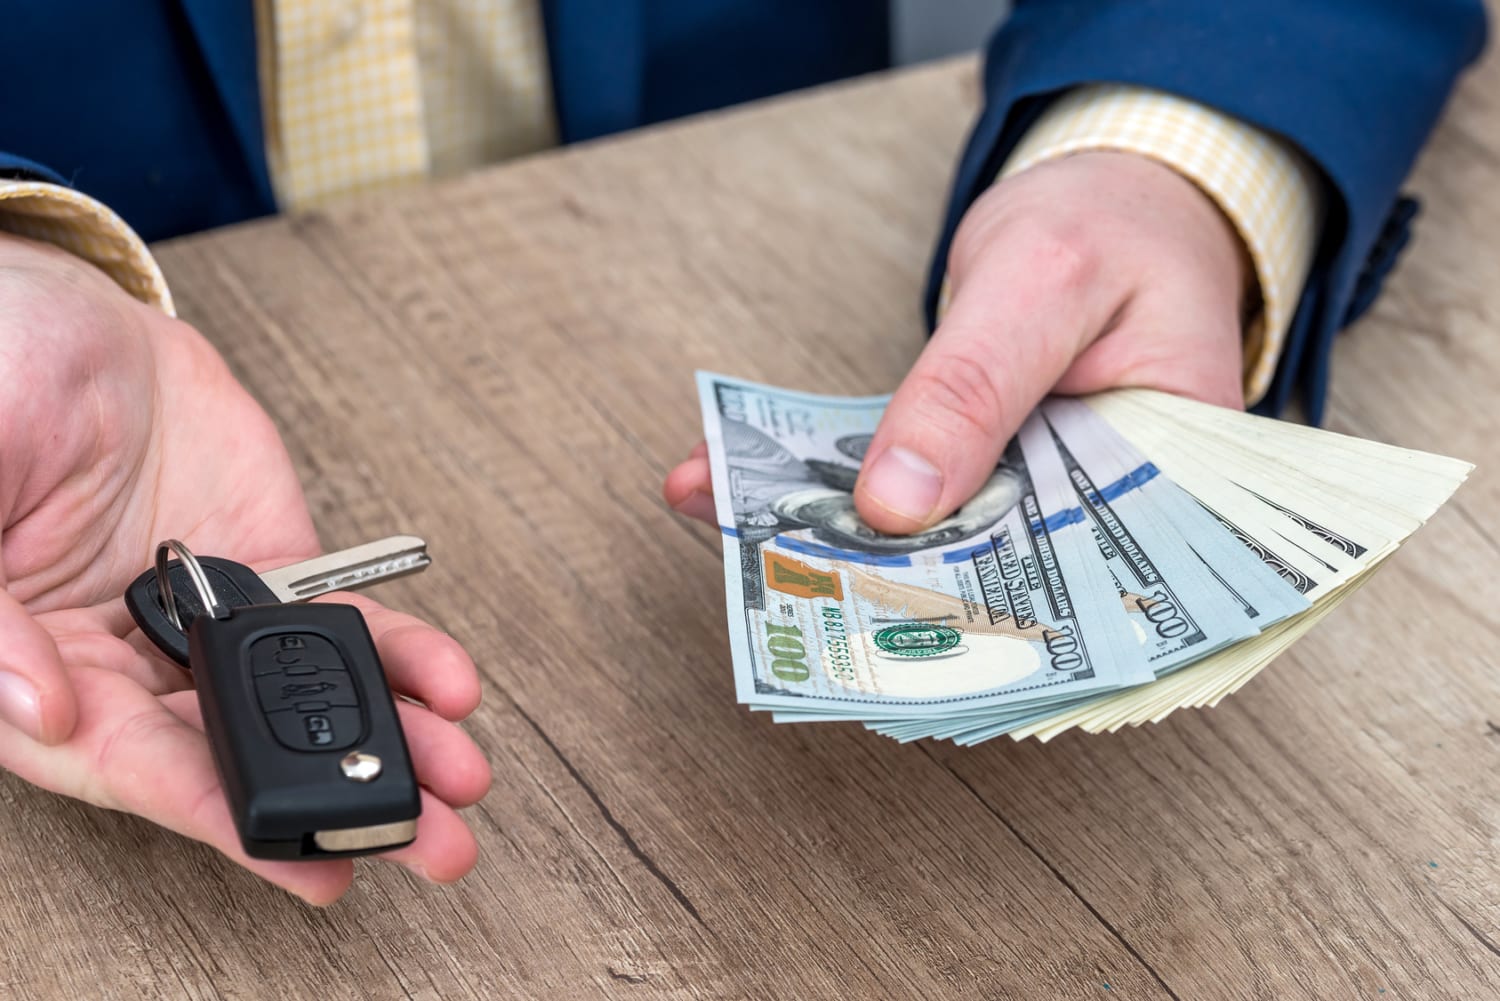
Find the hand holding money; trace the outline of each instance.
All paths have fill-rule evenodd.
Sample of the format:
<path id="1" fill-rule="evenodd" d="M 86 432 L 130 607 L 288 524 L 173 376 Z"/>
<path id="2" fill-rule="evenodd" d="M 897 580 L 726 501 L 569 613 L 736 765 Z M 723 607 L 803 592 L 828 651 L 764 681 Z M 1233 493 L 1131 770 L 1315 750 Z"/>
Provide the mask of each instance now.
<path id="1" fill-rule="evenodd" d="M 851 492 L 888 399 L 817 397 L 700 372 L 699 383 L 718 522 L 723 533 L 731 644 L 739 699 L 781 721 L 855 721 L 894 738 L 946 737 L 968 745 L 1004 734 L 1048 738 L 1075 726 L 1093 732 L 1159 720 L 1178 707 L 1212 705 L 1241 686 L 1352 591 L 1448 498 L 1471 469 L 1467 463 L 1312 430 L 1147 390 L 1118 390 L 1079 399 L 1050 398 L 1028 415 L 973 498 L 952 515 L 904 537 L 877 533 L 859 518 Z"/>
<path id="2" fill-rule="evenodd" d="M 1176 171 L 1134 154 L 1098 152 L 1051 161 L 995 184 L 966 213 L 948 260 L 951 301 L 935 334 L 886 409 L 853 495 L 862 521 L 886 534 L 919 531 L 946 517 L 982 488 L 1006 444 L 1041 398 L 1052 390 L 1075 395 L 1123 385 L 1154 388 L 1225 406 L 1241 406 L 1241 312 L 1248 270 L 1239 237 L 1211 200 Z M 707 452 L 697 451 L 672 473 L 665 488 L 668 503 L 682 513 L 713 520 Z"/>
<path id="3" fill-rule="evenodd" d="M 892 399 L 815 397 L 703 374 L 700 386 L 707 440 L 669 478 L 664 492 L 674 508 L 718 524 L 724 535 L 732 646 L 740 700 L 783 721 L 854 720 L 899 739 L 941 735 L 969 744 L 1001 734 L 1050 736 L 1074 726 L 1094 731 L 1154 720 L 1179 707 L 1211 705 L 1244 683 L 1344 597 L 1442 503 L 1468 472 L 1466 464 L 1244 416 L 1241 392 L 1241 305 L 1247 274 L 1238 237 L 1210 200 L 1169 170 L 1124 154 L 1099 153 L 1052 162 L 995 185 L 966 215 L 948 261 L 953 297 L 940 328 Z M 1090 395 L 1088 403 L 1043 397 L 1056 391 Z"/>

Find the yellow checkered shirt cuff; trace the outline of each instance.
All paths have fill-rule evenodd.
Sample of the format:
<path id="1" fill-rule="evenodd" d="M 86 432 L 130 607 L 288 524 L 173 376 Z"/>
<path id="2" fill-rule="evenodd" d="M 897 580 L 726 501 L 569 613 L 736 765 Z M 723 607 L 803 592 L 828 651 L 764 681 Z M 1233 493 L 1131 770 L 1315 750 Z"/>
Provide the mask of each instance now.
<path id="1" fill-rule="evenodd" d="M 117 214 L 95 199 L 67 187 L 40 181 L 0 179 L 0 231 L 58 246 L 100 268 L 132 296 L 175 316 L 174 304 L 164 276 L 143 240 Z"/>
<path id="2" fill-rule="evenodd" d="M 1138 153 L 1164 163 L 1191 180 L 1212 197 L 1238 231 L 1251 255 L 1259 285 L 1261 308 L 1246 324 L 1244 347 L 1244 385 L 1247 403 L 1258 401 L 1268 389 L 1311 265 L 1322 215 L 1321 190 L 1312 166 L 1291 146 L 1229 116 L 1183 98 L 1133 86 L 1102 84 L 1076 88 L 1054 101 L 1011 153 L 999 175 L 1003 178 L 1044 161 L 1083 151 L 1110 150 Z"/>

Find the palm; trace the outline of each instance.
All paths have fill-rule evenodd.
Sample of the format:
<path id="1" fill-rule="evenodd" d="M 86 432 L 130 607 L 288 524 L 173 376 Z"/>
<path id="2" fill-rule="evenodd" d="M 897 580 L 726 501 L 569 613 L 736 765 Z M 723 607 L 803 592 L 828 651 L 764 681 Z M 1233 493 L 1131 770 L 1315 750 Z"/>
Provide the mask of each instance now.
<path id="1" fill-rule="evenodd" d="M 0 765 L 43 787 L 141 816 L 213 845 L 248 868 L 313 901 L 329 902 L 348 887 L 349 863 L 270 863 L 248 860 L 240 851 L 186 672 L 162 659 L 132 625 L 121 596 L 163 538 L 181 538 L 197 551 L 256 565 L 277 565 L 314 555 L 319 547 L 300 487 L 274 426 L 195 331 L 127 298 L 97 274 L 28 248 L 21 259 L 30 281 L 18 289 L 3 281 L 13 246 L 0 243 L 0 317 L 45 315 L 40 322 L 0 330 L 0 412 L 11 416 L 0 432 L 0 628 L 12 649 L 57 661 L 53 680 L 77 709 L 68 739 L 48 747 L 0 727 Z M 399 706 L 424 796 L 418 842 L 392 856 L 437 879 L 457 878 L 473 864 L 474 842 L 453 808 L 478 800 L 488 786 L 488 768 L 475 746 L 449 722 L 471 712 L 479 693 L 472 663 L 455 642 L 416 620 L 357 598 L 396 690 L 426 706 Z"/>
<path id="2" fill-rule="evenodd" d="M 127 312 L 146 329 L 125 332 L 90 328 L 84 338 L 39 337 L 27 366 L 56 370 L 81 365 L 93 378 L 81 390 L 55 378 L 4 404 L 5 411 L 29 413 L 32 432 L 50 436 L 49 476 L 33 485 L 36 503 L 6 519 L 2 567 L 10 592 L 35 612 L 87 607 L 119 597 L 132 578 L 148 565 L 156 541 L 179 536 L 201 551 L 259 563 L 296 560 L 317 551 L 317 541 L 297 479 L 274 427 L 208 346 L 191 330 L 141 308 Z M 69 413 L 68 427 L 60 435 L 50 427 L 57 413 Z M 0 384 L 16 396 L 22 380 L 5 378 Z"/>

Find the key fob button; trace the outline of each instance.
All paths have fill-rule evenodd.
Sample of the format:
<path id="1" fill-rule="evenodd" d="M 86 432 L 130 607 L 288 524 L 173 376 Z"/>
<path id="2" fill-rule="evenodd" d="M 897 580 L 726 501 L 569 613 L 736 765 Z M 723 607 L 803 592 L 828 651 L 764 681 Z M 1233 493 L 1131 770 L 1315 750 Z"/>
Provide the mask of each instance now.
<path id="1" fill-rule="evenodd" d="M 360 701 L 351 676 L 343 669 L 314 669 L 309 671 L 291 670 L 276 674 L 260 674 L 254 678 L 261 709 L 268 713 L 288 709 L 301 711 L 303 705 L 320 704 L 326 707 L 359 707 Z"/>
<path id="2" fill-rule="evenodd" d="M 357 743 L 362 735 L 363 725 L 360 710 L 354 707 L 332 707 L 318 711 L 302 712 L 293 707 L 265 713 L 265 717 L 278 741 L 292 750 L 320 752 L 344 749 Z"/>
<path id="3" fill-rule="evenodd" d="M 296 633 L 285 633 L 259 638 L 251 645 L 250 658 L 252 672 L 255 676 L 285 673 L 311 673 L 313 669 L 330 668 L 343 668 L 342 659 L 333 644 L 325 638 L 317 635 Z"/>

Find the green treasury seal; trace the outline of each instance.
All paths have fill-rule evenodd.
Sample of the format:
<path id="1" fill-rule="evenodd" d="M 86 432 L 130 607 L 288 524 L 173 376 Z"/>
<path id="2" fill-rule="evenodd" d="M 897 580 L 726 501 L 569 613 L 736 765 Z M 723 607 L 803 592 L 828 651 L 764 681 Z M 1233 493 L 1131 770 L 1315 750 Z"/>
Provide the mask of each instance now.
<path id="1" fill-rule="evenodd" d="M 885 653 L 900 657 L 919 658 L 935 656 L 951 650 L 960 643 L 961 635 L 959 631 L 941 624 L 924 622 L 908 622 L 885 627 L 877 631 L 873 638 L 878 648 Z"/>

